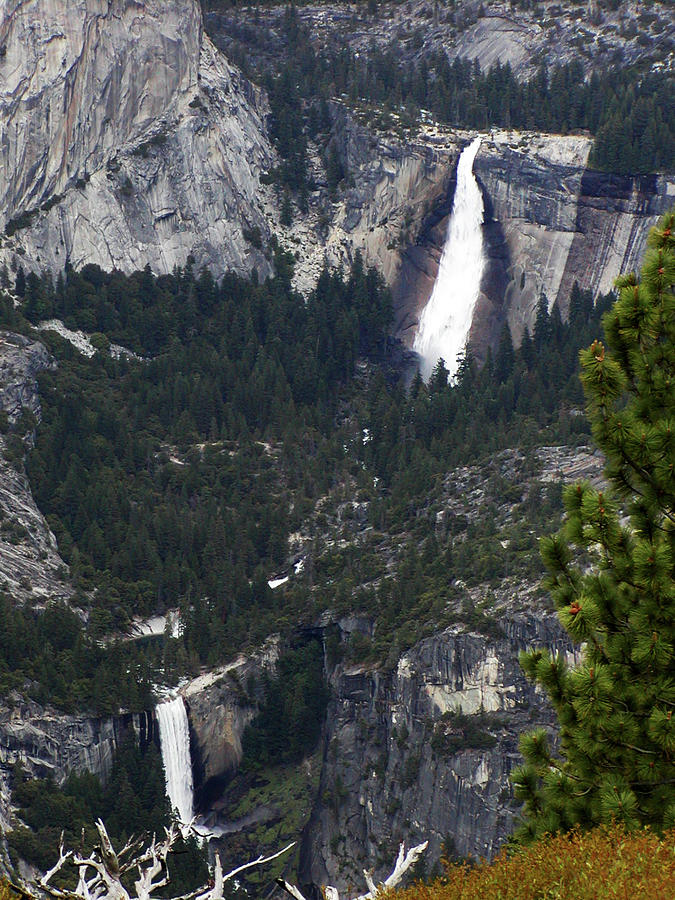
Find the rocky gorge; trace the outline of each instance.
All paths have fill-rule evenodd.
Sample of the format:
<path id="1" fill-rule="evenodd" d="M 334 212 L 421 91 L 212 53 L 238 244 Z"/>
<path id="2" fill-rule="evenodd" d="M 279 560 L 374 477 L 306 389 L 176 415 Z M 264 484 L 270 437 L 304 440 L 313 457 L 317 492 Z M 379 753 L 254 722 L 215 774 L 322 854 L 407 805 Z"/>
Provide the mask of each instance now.
<path id="1" fill-rule="evenodd" d="M 553 721 L 518 668 L 517 653 L 527 647 L 545 645 L 564 653 L 571 650 L 550 614 L 534 614 L 500 621 L 500 635 L 493 639 L 456 625 L 425 640 L 402 655 L 392 673 L 340 665 L 329 673 L 332 695 L 323 731 L 318 791 L 307 800 L 311 809 L 299 855 L 299 878 L 304 883 L 340 883 L 352 882 L 364 866 L 384 871 L 399 841 L 431 840 L 426 862 L 431 869 L 443 853 L 489 857 L 509 834 L 515 813 L 508 776 L 518 759 L 517 740 L 523 728 L 542 723 L 551 726 Z M 142 742 L 158 738 L 153 713 L 100 719 L 58 714 L 18 699 L 0 709 L 0 769 L 2 773 L 2 821 L 9 825 L 8 779 L 16 762 L 32 777 L 50 777 L 61 783 L 72 772 L 89 771 L 105 779 L 111 768 L 114 751 L 129 728 L 134 728 Z M 228 834 L 244 831 L 269 817 L 262 806 L 253 817 L 230 823 L 225 809 L 213 814 L 209 804 L 237 770 L 244 728 L 256 712 L 254 702 L 242 694 L 238 673 L 244 671 L 258 679 L 271 663 L 268 656 L 241 661 L 234 669 L 192 682 L 182 691 L 188 706 L 197 800 L 210 825 L 223 827 Z M 319 632 L 348 638 L 354 621 L 325 624 Z"/>
<path id="2" fill-rule="evenodd" d="M 19 262 L 57 273 L 67 263 L 77 268 L 87 263 L 129 271 L 149 265 L 157 273 L 168 272 L 191 257 L 220 276 L 227 270 L 270 272 L 268 241 L 273 233 L 297 255 L 295 280 L 300 289 L 312 287 L 325 260 L 334 265 L 349 263 L 359 249 L 393 287 L 397 309 L 396 330 L 408 342 L 433 285 L 452 199 L 458 152 L 475 135 L 424 123 L 415 135 L 378 132 L 359 122 L 350 106 L 337 98 L 331 105 L 331 144 L 351 178 L 333 201 L 327 195 L 323 167 L 316 148 L 310 155 L 315 187 L 305 212 L 290 225 L 280 223 L 278 200 L 267 176 L 278 160 L 269 135 L 269 110 L 265 96 L 214 45 L 205 31 L 197 0 L 135 4 L 119 0 L 106 7 L 80 3 L 66 12 L 61 0 L 47 4 L 10 2 L 0 22 L 0 116 L 5 136 L 1 152 L 0 187 L 5 223 L 0 258 L 15 270 Z M 619 269 L 633 267 L 643 249 L 647 231 L 675 198 L 674 176 L 606 176 L 586 169 L 591 138 L 492 130 L 484 134 L 475 169 L 485 196 L 488 265 L 471 337 L 482 356 L 508 320 L 515 338 L 532 322 L 541 291 L 565 310 L 572 284 L 606 292 Z M 233 24 L 215 18 L 208 29 L 222 47 Z M 498 18 L 481 20 L 501 34 Z"/>
<path id="3" fill-rule="evenodd" d="M 399 842 L 431 841 L 425 864 L 430 872 L 442 856 L 491 856 L 511 831 L 517 813 L 508 776 L 518 761 L 518 740 L 522 731 L 539 724 L 553 730 L 553 717 L 541 695 L 526 680 L 517 662 L 520 650 L 541 645 L 572 658 L 574 651 L 534 580 L 511 575 L 497 584 L 457 585 L 457 596 L 449 600 L 453 624 L 435 630 L 409 648 L 390 654 L 384 666 L 352 662 L 344 652 L 357 641 L 372 638 L 378 627 L 367 611 L 344 617 L 327 612 L 310 628 L 298 629 L 290 639 L 293 645 L 317 639 L 324 649 L 325 674 L 331 694 L 318 747 L 309 763 L 314 771 L 299 793 L 304 807 L 292 837 L 301 841 L 295 864 L 302 884 L 352 884 L 364 866 L 384 873 Z M 284 644 L 274 638 L 258 651 L 191 680 L 180 689 L 188 710 L 196 807 L 220 837 L 215 839 L 226 859 L 239 840 L 256 841 L 257 830 L 296 814 L 279 802 L 256 801 L 256 787 L 265 771 L 238 790 L 251 793 L 246 815 L 233 814 L 220 796 L 236 776 L 242 757 L 242 738 L 263 697 L 264 676 L 273 674 Z M 20 761 L 28 774 L 63 781 L 71 771 L 91 771 L 106 778 L 115 748 L 131 727 L 143 741 L 159 741 L 154 712 L 97 719 L 82 715 L 66 716 L 17 697 L 0 711 L 0 766 L 3 776 L 3 809 L 6 823 L 10 813 L 8 786 L 13 766 Z M 509 450 L 500 456 L 498 472 L 472 465 L 447 473 L 444 516 L 478 520 L 490 495 L 490 478 L 503 477 L 515 496 L 522 497 L 534 486 L 577 478 L 600 479 L 602 459 L 588 450 L 553 447 L 539 450 L 535 469 L 527 469 L 523 455 Z M 505 523 L 511 518 L 512 501 L 503 500 L 496 520 Z M 362 525 L 354 523 L 356 542 Z"/>
<path id="4" fill-rule="evenodd" d="M 279 193 L 270 174 L 280 162 L 270 134 L 270 109 L 266 93 L 228 57 L 227 24 L 207 17 L 208 33 L 197 0 L 47 0 L 9 0 L 0 18 L 0 266 L 60 272 L 65 265 L 170 272 L 191 260 L 219 277 L 228 271 L 271 275 L 274 235 L 294 255 L 294 283 L 301 291 L 313 287 L 324 264 L 347 267 L 360 251 L 392 287 L 396 337 L 409 346 L 436 277 L 454 193 L 456 160 L 475 133 L 424 120 L 413 134 L 398 127 L 378 132 L 344 97 L 329 98 L 330 146 L 350 175 L 331 193 L 320 149 L 309 146 L 313 185 L 303 213 L 294 199 L 292 222 L 281 222 Z M 304 885 L 354 883 L 363 867 L 385 872 L 400 841 L 430 840 L 425 866 L 431 871 L 442 856 L 491 856 L 510 833 L 517 813 L 508 776 L 518 760 L 518 736 L 536 723 L 553 730 L 553 715 L 519 669 L 518 652 L 540 644 L 570 657 L 574 653 L 532 575 L 453 584 L 454 594 L 442 600 L 444 621 L 431 622 L 423 639 L 392 646 L 386 660 L 355 659 L 353 650 L 377 637 L 378 622 L 367 608 L 346 615 L 330 610 L 292 633 L 288 643 L 320 642 L 330 697 L 317 750 L 301 764 L 303 805 L 292 824 L 300 844 L 294 864 Z M 573 284 L 600 294 L 610 290 L 617 273 L 637 267 L 650 228 L 675 200 L 675 174 L 611 176 L 588 168 L 591 136 L 485 129 L 474 167 L 485 206 L 484 238 L 487 261 L 470 340 L 482 360 L 507 322 L 516 344 L 533 322 L 542 293 L 565 314 Z M 18 602 L 40 608 L 48 599 L 71 600 L 75 592 L 48 523 L 34 502 L 22 462 L 40 415 L 36 376 L 54 361 L 39 341 L 4 331 L 0 337 L 0 403 L 8 428 L 0 436 L 0 581 Z M 286 648 L 275 635 L 263 647 L 181 685 L 189 717 L 196 803 L 211 825 L 221 828 L 224 853 L 231 835 L 260 839 L 260 829 L 285 819 L 289 806 L 258 800 L 256 775 L 240 787 L 248 812 L 232 815 L 222 795 L 240 771 L 243 735 L 262 702 L 264 681 Z M 14 691 L 0 704 L 0 825 L 10 825 L 9 784 L 17 762 L 30 775 L 64 781 L 71 771 L 108 776 L 115 749 L 131 729 L 145 742 L 158 741 L 154 710 L 100 718 L 46 709 Z M 478 521 L 496 508 L 485 503 L 493 481 L 500 492 L 495 539 L 506 549 L 523 503 L 541 487 L 578 478 L 599 479 L 602 462 L 589 448 L 544 447 L 529 455 L 507 450 L 485 467 L 470 464 L 441 474 L 435 527 L 447 537 L 447 520 Z M 435 21 L 431 5 L 414 2 L 397 7 L 396 29 L 411 11 L 428 21 L 434 48 L 452 37 L 487 63 L 509 49 L 516 69 L 528 70 L 527 44 L 534 40 L 538 54 L 552 45 L 553 25 L 518 24 L 505 14 L 482 16 L 455 35 L 456 23 Z M 369 538 L 369 500 L 348 496 L 333 514 L 317 510 L 328 523 L 319 535 L 304 522 L 294 537 L 289 573 L 308 557 L 318 536 L 328 550 L 362 547 Z M 381 539 L 387 577 L 397 574 L 396 534 Z M 306 7 L 303 12 L 331 28 L 331 9 Z M 609 59 L 620 42 L 618 19 L 603 51 Z M 355 46 L 365 47 L 373 34 L 353 28 Z M 638 41 L 628 41 L 627 58 L 639 58 Z M 537 540 L 531 528 L 527 553 Z"/>

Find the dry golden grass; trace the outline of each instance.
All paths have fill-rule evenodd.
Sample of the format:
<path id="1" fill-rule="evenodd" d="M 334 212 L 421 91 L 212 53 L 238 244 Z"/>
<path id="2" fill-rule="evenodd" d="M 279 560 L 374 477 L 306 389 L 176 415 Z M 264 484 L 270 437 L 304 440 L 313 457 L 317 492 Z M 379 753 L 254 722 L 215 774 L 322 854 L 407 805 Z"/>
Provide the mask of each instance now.
<path id="1" fill-rule="evenodd" d="M 463 864 L 450 866 L 442 879 L 430 885 L 417 884 L 395 894 L 396 900 L 675 900 L 675 830 L 670 831 L 661 839 L 647 829 L 627 834 L 621 827 L 613 826 L 545 839 L 509 855 L 505 849 L 491 864 L 483 863 L 473 867 Z"/>
<path id="2" fill-rule="evenodd" d="M 20 900 L 19 895 L 14 891 L 11 888 L 7 882 L 0 878 L 0 900 Z"/>

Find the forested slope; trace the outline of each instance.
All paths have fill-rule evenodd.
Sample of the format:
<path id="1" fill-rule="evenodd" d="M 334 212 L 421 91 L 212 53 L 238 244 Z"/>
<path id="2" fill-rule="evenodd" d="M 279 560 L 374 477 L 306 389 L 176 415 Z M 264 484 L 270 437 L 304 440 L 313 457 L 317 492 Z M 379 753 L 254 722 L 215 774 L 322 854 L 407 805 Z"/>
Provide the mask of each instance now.
<path id="1" fill-rule="evenodd" d="M 77 619 L 61 619 L 54 646 L 64 652 L 38 664 L 44 618 L 8 606 L 8 685 L 31 671 L 60 703 L 142 707 L 160 662 L 166 677 L 228 658 L 247 642 L 260 643 L 270 632 L 310 621 L 323 608 L 346 611 L 377 600 L 380 625 L 376 654 L 385 654 L 393 632 L 404 625 L 408 641 L 435 616 L 424 598 L 460 579 L 498 578 L 518 565 L 518 553 L 534 555 L 533 537 L 504 548 L 495 544 L 488 521 L 471 525 L 471 560 L 462 551 L 469 534 L 459 522 L 437 542 L 434 506 L 443 494 L 443 474 L 449 467 L 485 460 L 503 447 L 586 440 L 575 361 L 577 349 L 595 334 L 604 305 L 575 289 L 567 324 L 542 301 L 535 329 L 516 352 L 506 329 L 497 352 L 480 371 L 468 354 L 453 385 L 440 365 L 427 386 L 416 377 L 408 389 L 386 356 L 389 296 L 374 271 L 365 271 L 359 259 L 348 276 L 325 273 L 305 303 L 291 288 L 292 258 L 278 247 L 275 277 L 262 283 L 229 276 L 220 283 L 188 267 L 172 276 L 105 274 L 93 266 L 52 279 L 17 275 L 21 312 L 5 301 L 4 325 L 29 331 L 30 323 L 58 315 L 68 327 L 88 330 L 99 351 L 89 359 L 50 331 L 40 332 L 58 359 L 58 367 L 41 375 L 42 418 L 27 469 L 37 501 L 51 524 L 80 593 L 78 602 L 91 610 L 85 635 Z M 184 631 L 158 656 L 156 645 L 123 651 L 136 656 L 135 675 L 121 678 L 114 654 L 95 680 L 95 696 L 88 680 L 108 652 L 94 643 L 108 632 L 123 633 L 133 618 L 178 607 Z M 359 517 L 345 520 L 340 510 L 349 495 L 360 500 Z M 272 590 L 268 583 L 303 559 L 289 583 Z M 110 342 L 126 346 L 131 353 L 110 356 Z M 73 653 L 87 660 L 72 678 Z M 360 529 L 364 515 L 371 527 L 364 545 Z"/>

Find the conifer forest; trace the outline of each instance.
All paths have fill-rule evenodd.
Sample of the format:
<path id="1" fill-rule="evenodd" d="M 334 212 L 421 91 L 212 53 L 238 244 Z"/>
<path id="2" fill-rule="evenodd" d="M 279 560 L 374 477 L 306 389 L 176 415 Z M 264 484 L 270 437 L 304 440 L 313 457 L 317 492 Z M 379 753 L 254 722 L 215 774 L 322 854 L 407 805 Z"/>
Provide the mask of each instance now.
<path id="1" fill-rule="evenodd" d="M 8 0 L 0 10 L 0 900 L 245 900 L 371 900 L 383 896 L 408 900 L 671 900 L 675 892 L 675 10 L 667 0 L 290 0 L 71 0 Z"/>

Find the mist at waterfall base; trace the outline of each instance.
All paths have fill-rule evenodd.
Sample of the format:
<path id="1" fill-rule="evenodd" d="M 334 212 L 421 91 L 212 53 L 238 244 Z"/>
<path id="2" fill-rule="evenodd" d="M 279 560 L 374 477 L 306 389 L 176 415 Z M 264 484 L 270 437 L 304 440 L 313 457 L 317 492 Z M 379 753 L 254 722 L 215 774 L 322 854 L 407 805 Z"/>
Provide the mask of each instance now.
<path id="1" fill-rule="evenodd" d="M 457 168 L 456 188 L 444 246 L 433 291 L 422 313 L 418 330 L 413 345 L 420 358 L 420 372 L 427 381 L 439 359 L 443 359 L 451 377 L 456 374 L 470 331 L 474 310 L 479 294 L 484 265 L 482 226 L 484 211 L 482 194 L 473 172 L 473 164 L 482 139 L 478 136 L 461 153 Z"/>

